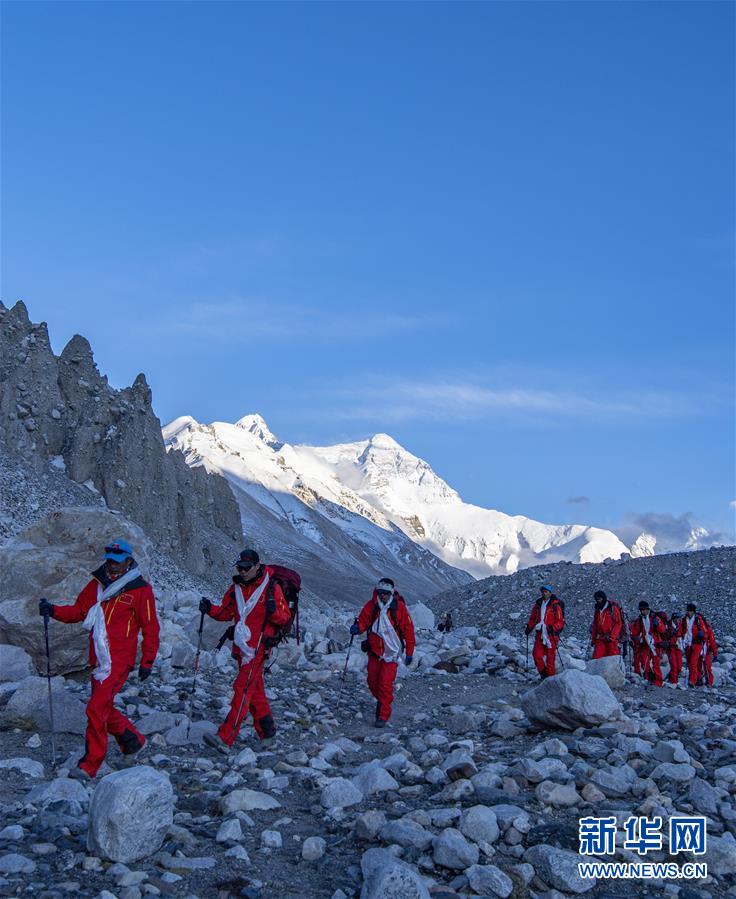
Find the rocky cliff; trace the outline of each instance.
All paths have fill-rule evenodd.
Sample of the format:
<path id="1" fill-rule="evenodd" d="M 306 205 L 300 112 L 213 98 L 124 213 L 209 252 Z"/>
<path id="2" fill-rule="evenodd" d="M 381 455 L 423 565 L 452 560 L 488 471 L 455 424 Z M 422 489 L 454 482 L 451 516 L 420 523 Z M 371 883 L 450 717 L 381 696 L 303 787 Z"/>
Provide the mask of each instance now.
<path id="1" fill-rule="evenodd" d="M 141 373 L 131 387 L 116 391 L 98 371 L 89 342 L 79 335 L 73 337 L 58 357 L 52 352 L 46 323 L 32 324 L 25 305 L 20 301 L 9 309 L 0 303 L 0 443 L 39 469 L 51 464 L 64 469 L 73 480 L 101 494 L 110 509 L 118 510 L 142 527 L 150 539 L 184 569 L 197 577 L 228 566 L 242 533 L 239 510 L 227 483 L 220 477 L 188 466 L 179 452 L 165 452 L 160 424 L 151 406 L 151 391 Z"/>

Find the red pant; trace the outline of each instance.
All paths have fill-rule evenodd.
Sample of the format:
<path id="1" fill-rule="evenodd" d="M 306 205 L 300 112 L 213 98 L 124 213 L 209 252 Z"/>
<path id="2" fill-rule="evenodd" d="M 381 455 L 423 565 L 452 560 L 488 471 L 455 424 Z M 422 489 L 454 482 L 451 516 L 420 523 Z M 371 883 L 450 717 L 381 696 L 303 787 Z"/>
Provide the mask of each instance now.
<path id="1" fill-rule="evenodd" d="M 390 718 L 392 703 L 394 697 L 393 686 L 398 667 L 397 662 L 385 662 L 369 652 L 367 675 L 368 686 L 372 694 L 378 702 L 377 718 L 387 722 Z"/>
<path id="2" fill-rule="evenodd" d="M 595 642 L 593 650 L 592 658 L 596 659 L 600 658 L 620 655 L 618 642 L 613 640 L 608 640 L 600 639 Z"/>
<path id="3" fill-rule="evenodd" d="M 669 683 L 678 684 L 683 662 L 683 654 L 682 650 L 675 646 L 668 649 L 668 657 L 670 665 L 670 671 L 668 677 Z"/>
<path id="4" fill-rule="evenodd" d="M 692 644 L 688 649 L 689 685 L 694 686 L 705 683 L 709 686 L 712 686 L 714 681 L 712 670 L 711 654 L 703 644 Z"/>
<path id="5" fill-rule="evenodd" d="M 99 681 L 92 677 L 91 681 L 92 689 L 86 710 L 88 722 L 85 739 L 85 753 L 78 766 L 94 778 L 105 758 L 108 746 L 108 734 L 113 735 L 123 751 L 125 746 L 121 738 L 128 731 L 136 737 L 141 747 L 145 742 L 145 738 L 123 714 L 114 707 L 115 696 L 123 687 L 132 668 L 128 665 L 122 666 L 113 662 L 111 673 L 104 681 Z"/>
<path id="6" fill-rule="evenodd" d="M 539 633 L 537 632 L 532 653 L 535 664 L 540 675 L 549 676 L 555 675 L 556 671 L 556 653 L 558 642 L 558 638 L 551 636 L 549 637 L 551 645 L 550 647 L 545 646 Z"/>
<path id="7" fill-rule="evenodd" d="M 272 714 L 265 692 L 263 677 L 264 653 L 260 649 L 258 655 L 251 662 L 241 665 L 234 684 L 230 711 L 217 733 L 229 747 L 233 744 L 248 713 L 252 714 L 255 729 L 259 737 L 263 738 L 261 719 Z M 247 683 L 247 697 L 245 695 Z"/>
<path id="8" fill-rule="evenodd" d="M 659 652 L 652 652 L 650 646 L 646 645 L 637 647 L 634 658 L 634 669 L 646 680 L 656 686 L 663 687 L 663 677 L 661 669 L 660 658 Z"/>

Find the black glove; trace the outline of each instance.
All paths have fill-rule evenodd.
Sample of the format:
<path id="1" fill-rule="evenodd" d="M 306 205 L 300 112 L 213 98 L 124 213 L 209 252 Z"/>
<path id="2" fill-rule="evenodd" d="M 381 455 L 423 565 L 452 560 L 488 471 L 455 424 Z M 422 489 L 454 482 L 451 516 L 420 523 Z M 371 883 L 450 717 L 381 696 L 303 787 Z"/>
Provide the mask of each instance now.
<path id="1" fill-rule="evenodd" d="M 208 598 L 202 597 L 199 604 L 199 611 L 205 614 L 209 614 L 212 607 L 212 603 Z"/>
<path id="2" fill-rule="evenodd" d="M 413 659 L 413 655 L 408 655 L 407 654 L 405 663 L 408 668 L 412 663 Z"/>
<path id="3" fill-rule="evenodd" d="M 147 667 L 140 665 L 138 674 L 140 681 L 144 681 L 151 675 L 152 669 L 151 667 Z"/>
<path id="4" fill-rule="evenodd" d="M 39 614 L 44 617 L 54 618 L 54 605 L 47 600 L 46 598 L 42 598 L 39 602 Z"/>
<path id="5" fill-rule="evenodd" d="M 352 636 L 358 635 L 360 632 L 359 626 L 356 621 L 356 623 L 352 624 L 349 631 Z"/>
<path id="6" fill-rule="evenodd" d="M 276 611 L 276 605 L 275 600 L 273 596 L 269 596 L 266 602 L 266 614 L 269 616 L 273 615 Z"/>
<path id="7" fill-rule="evenodd" d="M 273 635 L 271 636 L 264 636 L 262 641 L 265 649 L 269 650 L 273 648 L 279 644 L 280 640 L 278 636 Z"/>
<path id="8" fill-rule="evenodd" d="M 531 633 L 533 629 L 528 626 L 526 626 L 524 631 L 526 636 L 529 636 Z"/>

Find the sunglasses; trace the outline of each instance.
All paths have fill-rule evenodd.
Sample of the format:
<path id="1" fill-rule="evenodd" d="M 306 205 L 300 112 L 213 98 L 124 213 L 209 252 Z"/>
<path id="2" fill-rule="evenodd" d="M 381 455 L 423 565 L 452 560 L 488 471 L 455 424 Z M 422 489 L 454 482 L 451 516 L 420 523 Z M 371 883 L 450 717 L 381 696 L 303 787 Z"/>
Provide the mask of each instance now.
<path id="1" fill-rule="evenodd" d="M 254 563 L 247 564 L 242 564 L 238 563 L 235 567 L 239 571 L 247 572 L 248 571 L 255 567 Z"/>

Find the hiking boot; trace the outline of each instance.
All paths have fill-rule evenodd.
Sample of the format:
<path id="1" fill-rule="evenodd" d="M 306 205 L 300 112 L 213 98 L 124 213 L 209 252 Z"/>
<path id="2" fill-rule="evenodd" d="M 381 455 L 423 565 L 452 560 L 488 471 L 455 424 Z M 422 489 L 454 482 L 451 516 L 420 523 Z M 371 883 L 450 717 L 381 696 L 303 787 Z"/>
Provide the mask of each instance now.
<path id="1" fill-rule="evenodd" d="M 387 723 L 385 720 L 376 717 L 374 726 L 377 728 L 382 728 L 386 727 Z"/>
<path id="2" fill-rule="evenodd" d="M 277 732 L 273 718 L 270 714 L 261 718 L 258 723 L 260 732 L 259 736 L 261 740 L 267 740 L 273 738 Z"/>
<path id="3" fill-rule="evenodd" d="M 69 772 L 68 777 L 76 780 L 85 785 L 89 784 L 93 779 L 91 775 L 83 769 L 76 765 Z"/>
<path id="4" fill-rule="evenodd" d="M 209 732 L 205 732 L 202 738 L 204 743 L 225 755 L 229 755 L 229 748 L 221 739 L 218 735 Z"/>
<path id="5" fill-rule="evenodd" d="M 130 756 L 134 755 L 140 751 L 146 743 L 145 738 L 140 737 L 131 730 L 126 729 L 122 734 L 118 736 L 117 741 L 123 755 Z"/>

